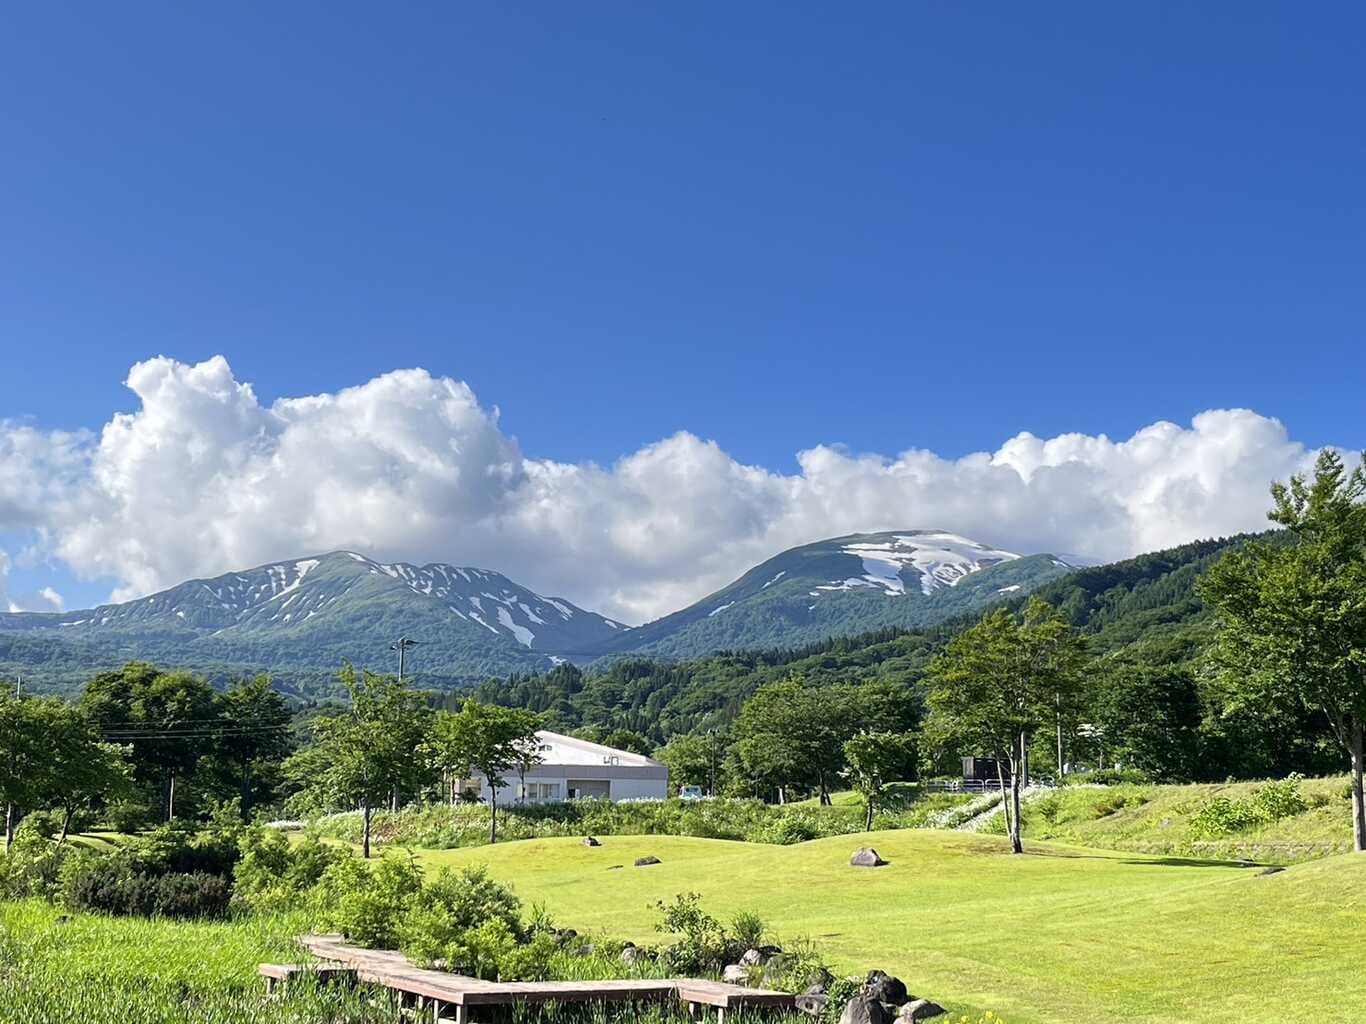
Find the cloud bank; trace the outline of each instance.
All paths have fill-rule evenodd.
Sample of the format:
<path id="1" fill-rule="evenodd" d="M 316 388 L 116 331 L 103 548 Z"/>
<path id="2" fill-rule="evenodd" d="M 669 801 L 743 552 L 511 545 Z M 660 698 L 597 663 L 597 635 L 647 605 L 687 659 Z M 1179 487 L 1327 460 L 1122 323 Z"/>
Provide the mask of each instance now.
<path id="1" fill-rule="evenodd" d="M 644 621 L 702 597 L 755 563 L 795 544 L 852 532 L 938 527 L 1022 553 L 1046 551 L 1108 561 L 1197 538 L 1265 528 L 1268 482 L 1310 468 L 1314 452 L 1290 438 L 1281 422 L 1247 410 L 1207 410 L 1185 427 L 1160 421 L 1122 441 L 1073 433 L 1045 439 L 1022 432 L 995 450 L 950 460 L 920 449 L 885 457 L 823 445 L 798 453 L 799 472 L 789 475 L 737 462 L 715 444 L 683 431 L 605 465 L 556 463 L 527 454 L 465 383 L 417 369 L 397 370 L 340 392 L 261 403 L 221 355 L 194 366 L 159 357 L 134 365 L 127 379 L 139 408 L 113 417 L 98 435 L 52 432 L 0 420 L 0 530 L 30 535 L 33 548 L 84 577 L 113 577 L 120 601 L 191 578 L 338 548 L 353 548 L 383 559 L 451 562 L 496 569 L 533 588 L 631 622 Z"/>

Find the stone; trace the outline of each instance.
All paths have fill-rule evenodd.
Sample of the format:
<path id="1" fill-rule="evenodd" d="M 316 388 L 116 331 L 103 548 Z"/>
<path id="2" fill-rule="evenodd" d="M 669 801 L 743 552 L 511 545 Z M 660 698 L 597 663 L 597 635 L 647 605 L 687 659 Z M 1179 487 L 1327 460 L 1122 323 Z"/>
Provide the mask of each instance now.
<path id="1" fill-rule="evenodd" d="M 620 958 L 625 964 L 634 965 L 646 959 L 644 952 L 633 944 L 627 944 L 621 951 Z"/>
<path id="2" fill-rule="evenodd" d="M 1257 873 L 1260 876 L 1265 876 L 1277 874 L 1283 872 L 1286 868 L 1279 866 L 1270 866 L 1263 869 Z"/>
<path id="3" fill-rule="evenodd" d="M 912 1022 L 924 1020 L 943 1015 L 946 1011 L 942 1006 L 927 999 L 918 999 L 906 1003 L 901 1006 L 897 1017 L 897 1022 Z"/>
<path id="4" fill-rule="evenodd" d="M 586 847 L 597 847 L 601 846 L 600 840 L 592 836 L 587 836 L 582 841 L 582 845 Z"/>
<path id="5" fill-rule="evenodd" d="M 623 869 L 625 865 L 617 864 L 609 866 L 607 870 L 616 870 Z"/>
<path id="6" fill-rule="evenodd" d="M 899 1005 L 913 998 L 907 991 L 906 987 L 901 980 L 880 970 L 876 970 L 868 972 L 862 991 L 863 995 L 883 1003 Z"/>
<path id="7" fill-rule="evenodd" d="M 803 993 L 807 995 L 824 995 L 835 978 L 826 968 L 819 968 L 807 977 Z"/>
<path id="8" fill-rule="evenodd" d="M 725 966 L 722 975 L 722 980 L 728 984 L 743 985 L 747 984 L 749 975 L 749 968 L 740 964 L 732 964 Z"/>
<path id="9" fill-rule="evenodd" d="M 893 1019 L 889 1011 L 879 1001 L 862 996 L 857 996 L 847 1002 L 840 1016 L 839 1024 L 893 1024 Z"/>
<path id="10" fill-rule="evenodd" d="M 804 993 L 795 997 L 794 1004 L 798 1010 L 814 1017 L 823 1017 L 828 1001 L 828 997 L 824 992 L 820 993 Z"/>
<path id="11" fill-rule="evenodd" d="M 850 858 L 850 865 L 856 867 L 877 867 L 884 866 L 888 863 L 880 857 L 875 849 L 868 847 L 856 849 Z"/>
<path id="12" fill-rule="evenodd" d="M 577 931 L 572 928 L 564 928 L 562 929 L 557 929 L 554 933 L 556 945 L 563 948 L 569 945 L 578 935 Z"/>
<path id="13" fill-rule="evenodd" d="M 634 866 L 638 867 L 658 864 L 662 862 L 656 857 L 652 855 L 648 855 L 636 859 L 634 862 Z"/>
<path id="14" fill-rule="evenodd" d="M 781 956 L 783 952 L 780 947 L 769 945 L 747 949 L 741 956 L 738 961 L 742 966 L 761 966 L 767 964 L 775 958 Z"/>

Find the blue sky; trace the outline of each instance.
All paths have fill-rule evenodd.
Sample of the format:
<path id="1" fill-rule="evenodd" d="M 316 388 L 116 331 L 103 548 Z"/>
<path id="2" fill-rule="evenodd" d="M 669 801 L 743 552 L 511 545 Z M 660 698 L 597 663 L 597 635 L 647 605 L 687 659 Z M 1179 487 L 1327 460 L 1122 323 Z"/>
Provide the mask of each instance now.
<path id="1" fill-rule="evenodd" d="M 951 458 L 998 447 L 1016 432 L 1127 435 L 1160 419 L 1186 424 L 1203 409 L 1245 407 L 1282 420 L 1298 443 L 1358 444 L 1366 315 L 1366 134 L 1359 129 L 1366 87 L 1361 5 L 878 4 L 838 9 L 827 4 L 296 5 L 24 5 L 8 12 L 0 65 L 0 417 L 45 429 L 96 428 L 139 402 L 122 384 L 133 363 L 161 354 L 192 364 L 221 352 L 261 400 L 334 391 L 404 366 L 467 382 L 528 454 L 570 463 L 609 462 L 682 429 L 715 441 L 736 461 L 792 474 L 797 451 L 822 443 L 893 455 L 914 446 Z M 108 593 L 107 576 L 78 585 L 62 562 L 15 568 L 11 588 L 57 579 L 69 592 Z"/>

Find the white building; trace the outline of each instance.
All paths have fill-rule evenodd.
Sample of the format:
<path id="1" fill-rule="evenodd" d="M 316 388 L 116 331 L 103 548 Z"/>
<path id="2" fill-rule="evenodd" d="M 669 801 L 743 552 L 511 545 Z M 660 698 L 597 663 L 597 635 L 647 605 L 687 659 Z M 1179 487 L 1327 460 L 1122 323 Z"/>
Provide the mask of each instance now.
<path id="1" fill-rule="evenodd" d="M 527 769 L 524 775 L 512 773 L 506 777 L 507 785 L 499 789 L 497 797 L 499 805 L 552 802 L 569 799 L 593 798 L 613 801 L 667 797 L 668 768 L 651 758 L 541 729 L 536 734 L 541 744 L 541 763 Z M 480 798 L 487 802 L 489 795 L 487 780 L 477 775 L 468 788 L 478 787 Z"/>

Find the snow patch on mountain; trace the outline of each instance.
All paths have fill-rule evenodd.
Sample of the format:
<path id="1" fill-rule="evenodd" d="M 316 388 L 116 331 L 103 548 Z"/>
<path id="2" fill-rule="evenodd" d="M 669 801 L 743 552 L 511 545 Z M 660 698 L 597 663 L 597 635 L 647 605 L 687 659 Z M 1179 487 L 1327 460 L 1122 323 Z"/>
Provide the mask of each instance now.
<path id="1" fill-rule="evenodd" d="M 955 534 L 935 531 L 926 531 L 907 534 L 895 534 L 887 541 L 849 543 L 842 547 L 843 553 L 860 558 L 863 574 L 816 587 L 810 594 L 817 597 L 821 591 L 839 591 L 867 588 L 879 590 L 890 596 L 905 595 L 908 576 L 912 583 L 918 581 L 921 592 L 928 596 L 941 586 L 953 586 L 969 575 L 982 569 L 1021 557 L 1014 553 L 989 547 Z"/>

